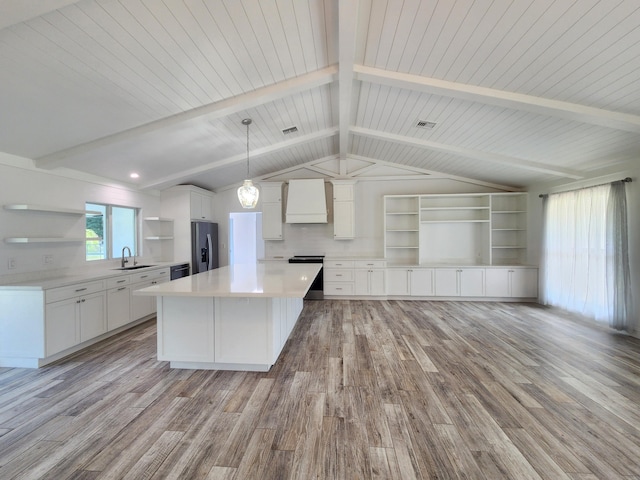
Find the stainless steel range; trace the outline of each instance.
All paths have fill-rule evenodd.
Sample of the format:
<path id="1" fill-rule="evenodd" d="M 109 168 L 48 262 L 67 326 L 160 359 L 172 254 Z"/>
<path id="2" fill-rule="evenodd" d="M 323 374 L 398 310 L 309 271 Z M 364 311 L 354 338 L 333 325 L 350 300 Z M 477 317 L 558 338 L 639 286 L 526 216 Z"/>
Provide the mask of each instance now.
<path id="1" fill-rule="evenodd" d="M 306 300 L 321 300 L 324 298 L 323 289 L 323 269 L 322 266 L 305 297 Z M 324 255 L 297 255 L 292 257 L 287 261 L 290 263 L 323 263 Z"/>

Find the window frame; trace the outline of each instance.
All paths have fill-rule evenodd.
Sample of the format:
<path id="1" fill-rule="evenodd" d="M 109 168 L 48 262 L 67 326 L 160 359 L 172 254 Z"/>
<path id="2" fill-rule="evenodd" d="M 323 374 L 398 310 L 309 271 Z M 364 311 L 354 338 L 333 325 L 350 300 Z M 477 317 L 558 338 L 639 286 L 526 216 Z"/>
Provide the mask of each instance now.
<path id="1" fill-rule="evenodd" d="M 136 207 L 98 202 L 86 201 L 85 206 L 86 210 L 95 210 L 95 207 L 103 207 L 105 211 L 103 225 L 104 230 L 102 240 L 104 244 L 104 256 L 101 258 L 90 259 L 88 256 L 88 240 L 86 236 L 87 222 L 87 218 L 92 215 L 85 215 L 85 262 L 94 262 L 109 261 L 120 257 L 117 252 L 113 252 L 114 239 L 113 236 L 114 231 L 113 224 L 113 209 L 116 208 L 131 210 L 134 214 L 133 223 L 134 227 L 132 232 L 134 239 L 132 245 L 127 245 L 131 250 L 131 255 L 138 256 L 140 248 L 140 208 Z"/>

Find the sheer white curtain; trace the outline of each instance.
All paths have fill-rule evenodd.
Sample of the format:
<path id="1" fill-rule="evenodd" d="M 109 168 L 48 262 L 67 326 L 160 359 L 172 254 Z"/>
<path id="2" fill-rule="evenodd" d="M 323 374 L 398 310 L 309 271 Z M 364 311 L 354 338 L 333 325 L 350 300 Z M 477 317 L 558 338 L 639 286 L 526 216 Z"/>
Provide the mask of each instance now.
<path id="1" fill-rule="evenodd" d="M 628 324 L 629 294 L 629 277 L 626 218 L 626 202 L 623 181 L 612 184 L 549 195 L 545 200 L 544 211 L 544 241 L 542 279 L 542 299 L 545 304 L 557 306 L 609 324 L 613 328 L 626 329 Z"/>

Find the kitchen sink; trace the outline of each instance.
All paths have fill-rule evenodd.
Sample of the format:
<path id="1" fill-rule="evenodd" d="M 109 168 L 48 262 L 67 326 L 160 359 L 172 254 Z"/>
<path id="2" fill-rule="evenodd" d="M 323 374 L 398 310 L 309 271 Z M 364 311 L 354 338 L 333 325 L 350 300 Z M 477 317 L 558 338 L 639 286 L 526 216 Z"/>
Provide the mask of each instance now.
<path id="1" fill-rule="evenodd" d="M 152 267 L 156 265 L 134 265 L 136 266 L 122 267 L 114 269 L 116 270 L 136 270 L 138 269 Z"/>

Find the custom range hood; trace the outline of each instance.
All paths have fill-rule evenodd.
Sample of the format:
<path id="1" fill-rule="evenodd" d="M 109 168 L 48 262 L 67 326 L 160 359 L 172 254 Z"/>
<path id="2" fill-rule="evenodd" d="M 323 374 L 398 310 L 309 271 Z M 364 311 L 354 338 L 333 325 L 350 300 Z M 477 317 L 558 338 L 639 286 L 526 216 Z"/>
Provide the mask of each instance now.
<path id="1" fill-rule="evenodd" d="M 289 181 L 286 211 L 286 223 L 327 223 L 327 212 L 324 181 L 323 179 L 298 179 Z"/>

